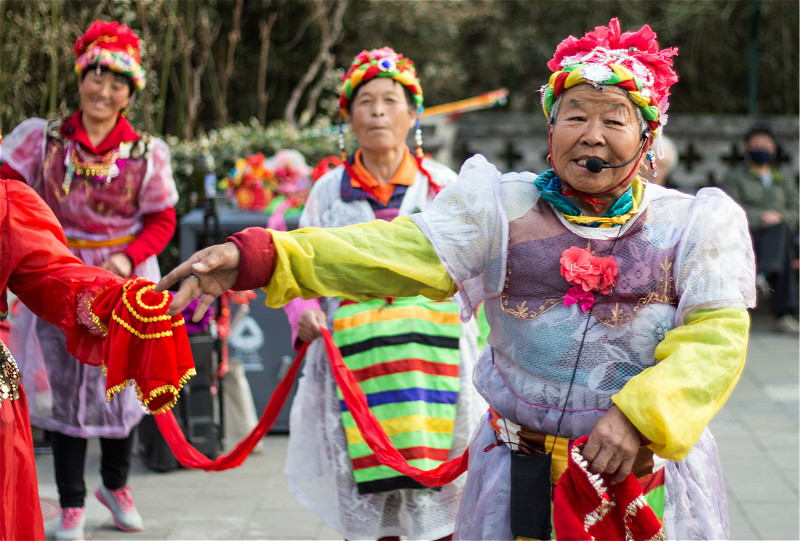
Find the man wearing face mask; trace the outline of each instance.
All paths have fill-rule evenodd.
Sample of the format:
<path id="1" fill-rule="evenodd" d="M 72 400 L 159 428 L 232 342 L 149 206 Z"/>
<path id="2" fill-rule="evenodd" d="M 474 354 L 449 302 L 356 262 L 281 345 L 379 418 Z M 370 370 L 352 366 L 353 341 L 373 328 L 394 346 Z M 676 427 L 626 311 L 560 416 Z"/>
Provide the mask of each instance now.
<path id="1" fill-rule="evenodd" d="M 783 176 L 775 165 L 776 143 L 771 131 L 764 125 L 754 125 L 746 134 L 744 140 L 745 163 L 728 172 L 722 182 L 722 187 L 743 206 L 746 211 L 756 254 L 759 278 L 767 281 L 771 292 L 771 302 L 774 318 L 773 329 L 778 332 L 798 333 L 798 274 L 796 245 L 798 221 L 798 188 L 796 179 Z"/>

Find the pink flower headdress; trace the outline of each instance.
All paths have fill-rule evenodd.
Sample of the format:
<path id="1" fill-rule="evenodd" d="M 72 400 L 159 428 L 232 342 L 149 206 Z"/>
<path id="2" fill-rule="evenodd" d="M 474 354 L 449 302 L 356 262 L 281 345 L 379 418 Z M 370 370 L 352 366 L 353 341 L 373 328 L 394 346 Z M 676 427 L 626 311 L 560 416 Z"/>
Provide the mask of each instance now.
<path id="1" fill-rule="evenodd" d="M 667 48 L 660 50 L 655 34 L 647 24 L 637 31 L 622 33 L 618 19 L 612 18 L 608 27 L 599 26 L 581 38 L 569 36 L 558 45 L 553 58 L 548 62 L 548 66 L 553 72 L 548 83 L 541 88 L 541 102 L 545 115 L 549 118 L 553 103 L 565 90 L 577 84 L 586 83 L 594 85 L 614 85 L 626 90 L 643 115 L 654 135 L 660 126 L 666 124 L 666 111 L 668 107 L 669 87 L 679 79 L 672 67 L 672 57 L 677 55 L 677 48 Z"/>
<path id="2" fill-rule="evenodd" d="M 602 257 L 594 256 L 588 248 L 570 247 L 562 252 L 561 261 L 561 274 L 572 287 L 567 292 L 565 297 L 564 306 L 578 303 L 582 312 L 589 310 L 595 302 L 594 291 L 605 295 L 611 292 L 616 283 L 618 269 L 617 264 L 612 256 Z"/>

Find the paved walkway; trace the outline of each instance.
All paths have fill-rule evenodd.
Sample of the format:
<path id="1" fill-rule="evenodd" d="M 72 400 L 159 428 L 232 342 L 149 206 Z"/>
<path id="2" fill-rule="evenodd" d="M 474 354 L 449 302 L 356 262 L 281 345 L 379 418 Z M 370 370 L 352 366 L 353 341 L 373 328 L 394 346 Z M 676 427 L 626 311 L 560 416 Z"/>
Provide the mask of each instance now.
<path id="1" fill-rule="evenodd" d="M 729 401 L 711 425 L 719 444 L 726 479 L 733 539 L 799 539 L 798 501 L 798 338 L 770 333 L 766 322 L 757 317 L 754 322 L 746 367 L 738 385 Z M 250 457 L 240 469 L 217 473 L 182 470 L 166 473 L 151 472 L 136 458 L 130 480 L 137 506 L 145 520 L 145 532 L 123 533 L 114 528 L 109 512 L 91 496 L 87 500 L 87 539 L 99 540 L 202 539 L 342 539 L 337 533 L 300 505 L 287 490 L 287 477 L 282 474 L 287 436 L 266 436 L 263 451 Z M 41 497 L 45 499 L 45 515 L 58 512 L 51 503 L 57 500 L 50 455 L 39 455 L 37 459 Z M 99 483 L 97 441 L 92 440 L 87 466 L 87 488 L 91 494 Z M 46 521 L 48 539 L 52 539 L 57 519 Z"/>

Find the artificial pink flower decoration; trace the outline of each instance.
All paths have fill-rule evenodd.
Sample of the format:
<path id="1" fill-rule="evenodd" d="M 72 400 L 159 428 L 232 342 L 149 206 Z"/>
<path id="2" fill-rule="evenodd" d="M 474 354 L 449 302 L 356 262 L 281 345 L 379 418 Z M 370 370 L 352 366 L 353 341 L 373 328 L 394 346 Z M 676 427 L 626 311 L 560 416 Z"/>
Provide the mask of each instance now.
<path id="1" fill-rule="evenodd" d="M 578 302 L 583 313 L 594 305 L 594 292 L 609 294 L 616 283 L 618 267 L 612 256 L 602 257 L 594 256 L 588 248 L 570 247 L 562 252 L 561 262 L 561 274 L 572 287 L 565 296 L 564 307 Z"/>
<path id="2" fill-rule="evenodd" d="M 594 263 L 600 271 L 600 283 L 598 292 L 605 295 L 609 294 L 616 282 L 618 267 L 616 262 L 611 255 L 607 257 L 594 257 Z"/>
<path id="3" fill-rule="evenodd" d="M 654 79 L 651 90 L 655 93 L 655 102 L 659 103 L 669 94 L 667 89 L 679 79 L 672 67 L 672 57 L 677 55 L 678 49 L 673 47 L 660 49 L 655 32 L 647 25 L 634 32 L 622 32 L 618 18 L 612 18 L 607 27 L 597 26 L 593 31 L 587 32 L 581 39 L 570 35 L 558 45 L 553 58 L 547 64 L 552 71 L 559 71 L 571 63 L 576 56 L 585 55 L 591 51 L 598 49 L 625 51 L 627 55 L 646 66 L 653 74 Z M 616 62 L 632 69 L 629 61 L 621 60 Z M 565 59 L 570 61 L 565 64 Z"/>

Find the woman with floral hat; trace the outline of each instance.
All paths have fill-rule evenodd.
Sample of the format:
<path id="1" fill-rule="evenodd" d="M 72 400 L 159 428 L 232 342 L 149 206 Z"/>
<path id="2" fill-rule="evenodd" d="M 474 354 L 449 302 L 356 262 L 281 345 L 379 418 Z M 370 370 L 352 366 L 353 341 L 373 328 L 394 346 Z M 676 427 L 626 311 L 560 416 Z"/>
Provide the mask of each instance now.
<path id="1" fill-rule="evenodd" d="M 135 131 L 124 115 L 145 82 L 145 72 L 141 67 L 138 36 L 126 26 L 117 23 L 96 21 L 75 43 L 75 67 L 81 108 L 67 120 L 50 122 L 35 117 L 22 123 L 4 140 L 1 177 L 20 179 L 36 189 L 56 214 L 66 234 L 69 248 L 85 263 L 99 266 L 125 278 L 134 275 L 156 280 L 160 277 L 156 256 L 173 236 L 176 221 L 174 209 L 178 196 L 172 173 L 169 149 L 163 141 Z M 111 511 L 117 528 L 127 531 L 142 530 L 142 520 L 135 508 L 127 482 L 134 429 L 144 415 L 133 389 L 127 389 L 117 400 L 106 404 L 105 378 L 99 367 L 85 367 L 65 351 L 64 335 L 58 328 L 37 319 L 27 309 L 18 318 L 13 330 L 21 347 L 18 357 L 29 391 L 32 424 L 53 432 L 52 443 L 56 477 L 62 510 L 62 521 L 56 539 L 83 539 L 84 477 L 87 437 L 100 437 L 102 453 L 101 472 L 103 481 L 95 494 Z"/>
<path id="2" fill-rule="evenodd" d="M 335 328 L 334 337 L 345 347 L 350 345 L 349 365 L 359 367 L 363 384 L 385 426 L 396 426 L 395 440 L 408 457 L 430 468 L 462 452 L 481 413 L 480 398 L 468 381 L 477 356 L 475 326 L 460 324 L 455 301 L 433 302 L 423 297 L 404 299 L 386 298 L 360 304 L 333 296 L 318 300 L 296 300 L 286 307 L 297 343 L 313 341 L 291 410 L 290 437 L 285 471 L 290 477 L 290 491 L 305 505 L 324 518 L 329 525 L 348 539 L 392 538 L 439 539 L 452 534 L 463 481 L 435 491 L 380 465 L 354 430 L 349 412 L 343 411 L 320 337 L 319 326 Z M 422 108 L 422 92 L 413 62 L 387 47 L 358 54 L 344 76 L 339 107 L 360 145 L 349 157 L 345 154 L 343 136 L 340 141 L 343 164 L 334 168 L 315 182 L 300 218 L 300 227 L 336 227 L 407 215 L 426 208 L 440 188 L 456 179 L 454 171 L 423 156 L 419 141 L 414 151 L 405 142 Z M 444 430 L 430 428 L 437 423 L 452 427 Z"/>
<path id="3" fill-rule="evenodd" d="M 198 252 L 159 282 L 158 290 L 192 273 L 198 278 L 184 283 L 173 300 L 173 313 L 201 294 L 196 318 L 224 288 L 264 287 L 269 305 L 278 306 L 297 296 L 348 295 L 363 300 L 389 294 L 445 298 L 458 291 L 463 300 L 462 318 L 472 317 L 472 306 L 484 299 L 491 333 L 474 372 L 474 382 L 491 407 L 471 438 L 467 481 L 454 536 L 464 539 L 551 538 L 551 524 L 558 539 L 723 539 L 729 537 L 727 504 L 716 444 L 707 426 L 734 388 L 743 367 L 755 290 L 754 258 L 744 213 L 723 191 L 706 187 L 693 196 L 641 181 L 637 173 L 659 128 L 665 123 L 670 86 L 678 80 L 671 63 L 676 49 L 661 49 L 650 27 L 622 34 L 617 18 L 577 39 L 571 35 L 560 44 L 548 66 L 554 72 L 541 94 L 549 133 L 551 168 L 543 173 L 500 173 L 480 155 L 466 161 L 456 182 L 445 189 L 423 212 L 394 220 L 328 230 L 308 229 L 287 233 L 254 228 L 235 234 L 224 244 Z"/>

